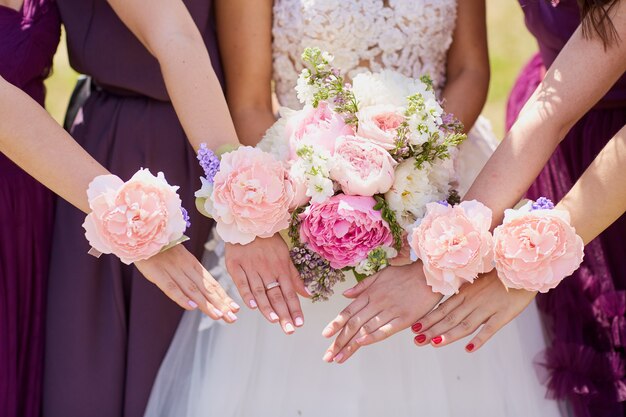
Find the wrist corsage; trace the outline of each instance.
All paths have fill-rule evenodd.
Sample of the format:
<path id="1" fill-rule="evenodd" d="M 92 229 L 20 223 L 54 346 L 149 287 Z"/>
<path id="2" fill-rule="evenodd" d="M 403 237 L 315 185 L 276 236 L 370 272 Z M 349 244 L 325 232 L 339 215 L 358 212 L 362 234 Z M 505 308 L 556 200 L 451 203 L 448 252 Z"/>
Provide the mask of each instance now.
<path id="1" fill-rule="evenodd" d="M 87 191 L 91 212 L 87 215 L 83 225 L 86 237 L 92 247 L 89 253 L 97 257 L 103 254 L 113 253 L 125 264 L 147 259 L 164 250 L 188 239 L 183 233 L 190 224 L 188 216 L 177 193 L 178 187 L 169 185 L 160 171 L 155 177 L 148 169 L 140 169 L 129 181 L 125 182 L 115 175 L 101 175 L 92 180 Z"/>

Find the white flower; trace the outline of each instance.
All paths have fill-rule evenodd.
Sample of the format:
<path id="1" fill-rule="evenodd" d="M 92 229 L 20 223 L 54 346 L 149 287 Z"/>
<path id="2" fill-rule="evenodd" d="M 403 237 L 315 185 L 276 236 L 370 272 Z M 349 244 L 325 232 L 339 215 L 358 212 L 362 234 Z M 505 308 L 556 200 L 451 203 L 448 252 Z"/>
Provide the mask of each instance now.
<path id="1" fill-rule="evenodd" d="M 214 217 L 214 210 L 213 203 L 211 198 L 213 191 L 213 184 L 203 177 L 200 177 L 201 182 L 202 186 L 199 190 L 195 192 L 194 196 L 199 199 L 202 206 L 201 208 L 204 209 L 205 213 L 202 213 Z"/>
<path id="2" fill-rule="evenodd" d="M 400 164 L 396 170 L 394 184 L 389 192 L 385 193 L 385 198 L 388 203 L 390 208 L 395 212 L 397 221 L 406 231 L 410 231 L 416 220 L 421 219 L 425 214 L 425 206 L 429 203 L 442 200 L 448 198 L 449 188 L 449 184 L 443 184 L 445 176 L 442 176 L 443 170 L 438 168 L 434 170 L 430 164 L 424 163 L 421 169 L 415 168 L 415 160 L 409 159 Z"/>
<path id="3" fill-rule="evenodd" d="M 301 73 L 297 80 L 297 84 L 295 88 L 297 95 L 298 100 L 303 104 L 312 104 L 314 99 L 314 94 L 316 90 L 316 86 L 309 83 L 309 79 L 311 74 L 309 70 L 305 68 Z"/>
<path id="4" fill-rule="evenodd" d="M 332 181 L 328 178 L 321 175 L 316 175 L 311 177 L 310 177 L 307 183 L 307 196 L 311 197 L 311 201 L 314 203 L 321 203 L 325 201 L 329 198 L 334 195 L 334 185 Z"/>
<path id="5" fill-rule="evenodd" d="M 286 125 L 292 114 L 297 111 L 285 107 L 279 108 L 279 118 L 266 132 L 263 138 L 256 146 L 265 152 L 272 154 L 276 160 L 285 161 L 289 158 L 290 150 L 289 139 L 286 134 Z"/>
<path id="6" fill-rule="evenodd" d="M 353 92 L 361 107 L 380 105 L 391 105 L 399 107 L 404 107 L 407 103 L 406 99 L 410 96 L 419 93 L 426 94 L 427 86 L 420 80 L 407 77 L 397 72 L 389 70 L 384 70 L 375 74 L 369 72 L 356 75 L 353 80 Z"/>

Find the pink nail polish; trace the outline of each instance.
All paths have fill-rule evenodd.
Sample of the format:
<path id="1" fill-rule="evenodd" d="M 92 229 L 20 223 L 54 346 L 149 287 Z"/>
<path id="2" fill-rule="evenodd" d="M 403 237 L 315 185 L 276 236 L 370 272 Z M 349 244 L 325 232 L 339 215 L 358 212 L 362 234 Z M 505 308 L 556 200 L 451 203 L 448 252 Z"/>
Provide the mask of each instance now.
<path id="1" fill-rule="evenodd" d="M 279 318 L 275 312 L 271 312 L 269 315 L 270 320 L 273 321 L 273 322 L 278 320 Z"/>
<path id="2" fill-rule="evenodd" d="M 232 312 L 230 310 L 227 314 L 227 315 L 232 321 L 236 321 L 237 320 L 237 316 Z"/>
<path id="3" fill-rule="evenodd" d="M 339 353 L 334 359 L 334 362 L 338 363 L 339 362 L 343 359 L 344 355 L 343 353 Z"/>
<path id="4" fill-rule="evenodd" d="M 214 313 L 219 317 L 217 318 L 222 318 L 223 316 L 223 312 L 216 308 L 213 309 Z"/>
<path id="5" fill-rule="evenodd" d="M 230 305 L 232 308 L 237 310 L 241 308 L 240 307 L 237 303 L 233 302 L 231 302 Z"/>
<path id="6" fill-rule="evenodd" d="M 296 317 L 295 321 L 295 325 L 298 327 L 302 326 L 303 324 L 304 323 L 302 318 L 300 317 Z"/>
<path id="7" fill-rule="evenodd" d="M 250 308 L 256 309 L 258 307 L 256 301 L 254 300 L 250 300 L 249 303 Z"/>
<path id="8" fill-rule="evenodd" d="M 197 302 L 196 304 L 193 300 L 189 300 L 188 303 L 189 306 L 194 309 L 198 308 Z"/>

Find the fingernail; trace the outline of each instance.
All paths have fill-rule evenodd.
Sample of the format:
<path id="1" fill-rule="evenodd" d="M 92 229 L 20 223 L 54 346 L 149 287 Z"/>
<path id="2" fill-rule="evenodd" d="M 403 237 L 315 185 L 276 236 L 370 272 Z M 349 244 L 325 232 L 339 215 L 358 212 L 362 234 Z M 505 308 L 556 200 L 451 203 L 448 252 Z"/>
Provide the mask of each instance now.
<path id="1" fill-rule="evenodd" d="M 188 303 L 189 306 L 194 309 L 198 308 L 198 304 L 193 301 L 194 300 L 189 300 Z"/>
<path id="2" fill-rule="evenodd" d="M 257 308 L 257 304 L 255 300 L 250 300 L 248 304 L 249 304 L 250 308 L 256 309 Z"/>
<path id="3" fill-rule="evenodd" d="M 277 321 L 279 318 L 275 312 L 271 312 L 269 315 L 271 321 Z"/>
<path id="4" fill-rule="evenodd" d="M 303 324 L 303 319 L 300 317 L 296 317 L 295 321 L 295 325 L 298 327 L 302 326 Z"/>
<path id="5" fill-rule="evenodd" d="M 425 342 L 426 338 L 426 336 L 422 334 L 418 335 L 413 339 L 418 343 L 421 344 Z"/>
<path id="6" fill-rule="evenodd" d="M 331 326 L 327 326 L 327 327 L 323 329 L 322 334 L 323 336 L 327 338 L 331 336 L 332 334 L 332 328 Z"/>
<path id="7" fill-rule="evenodd" d="M 343 353 L 339 353 L 334 359 L 334 362 L 338 363 L 339 362 L 343 359 L 344 355 Z"/>
<path id="8" fill-rule="evenodd" d="M 414 324 L 411 327 L 413 331 L 413 332 L 418 333 L 422 328 L 422 324 L 418 322 Z"/>
<path id="9" fill-rule="evenodd" d="M 237 310 L 241 308 L 240 307 L 236 302 L 231 302 L 230 305 L 232 308 Z"/>
<path id="10" fill-rule="evenodd" d="M 437 336 L 433 338 L 432 341 L 435 345 L 440 344 L 442 342 L 442 338 L 441 336 Z"/>
<path id="11" fill-rule="evenodd" d="M 216 308 L 213 309 L 214 313 L 219 317 L 217 318 L 222 318 L 223 316 L 223 315 L 222 311 Z"/>
<path id="12" fill-rule="evenodd" d="M 475 345 L 473 343 L 469 343 L 466 347 L 466 350 L 470 352 L 475 348 Z"/>
<path id="13" fill-rule="evenodd" d="M 237 320 L 237 316 L 232 312 L 230 310 L 227 314 L 227 315 L 231 320 L 235 321 Z"/>
<path id="14" fill-rule="evenodd" d="M 332 353 L 330 352 L 326 352 L 323 357 L 323 361 L 330 363 L 332 358 Z"/>
<path id="15" fill-rule="evenodd" d="M 284 328 L 287 333 L 292 333 L 296 330 L 295 329 L 291 323 L 287 323 Z"/>
<path id="16" fill-rule="evenodd" d="M 355 338 L 356 343 L 361 344 L 366 340 L 367 336 L 362 336 L 360 337 L 356 339 Z"/>

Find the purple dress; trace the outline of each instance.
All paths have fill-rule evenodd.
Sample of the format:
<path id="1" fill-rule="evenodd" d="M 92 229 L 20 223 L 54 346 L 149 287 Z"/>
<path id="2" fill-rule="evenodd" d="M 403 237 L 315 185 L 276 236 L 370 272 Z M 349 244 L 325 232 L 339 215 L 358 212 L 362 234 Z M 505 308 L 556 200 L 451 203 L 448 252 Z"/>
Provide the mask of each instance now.
<path id="1" fill-rule="evenodd" d="M 124 265 L 113 255 L 103 255 L 99 260 L 87 254 L 89 248 L 82 226 L 84 214 L 58 198 L 55 215 L 48 298 L 43 417 L 142 417 L 157 372 L 184 311 L 140 274 L 134 266 Z M 169 183 L 178 185 L 183 204 L 192 214 L 192 228 L 187 231 L 191 240 L 185 244 L 195 256 L 200 257 L 212 223 L 201 215 L 193 216 L 194 192 L 199 186 L 200 168 L 168 96 L 158 63 L 119 19 L 105 0 L 57 0 L 66 31 L 71 66 L 79 72 L 89 75 L 93 81 L 82 93 L 70 132 L 77 142 L 99 162 L 126 181 L 141 167 L 149 168 L 153 173 L 164 172 Z M 210 0 L 184 0 L 205 41 L 217 72 L 220 68 L 212 18 L 212 5 Z M 217 133 L 206 132 L 207 137 Z"/>
<path id="2" fill-rule="evenodd" d="M 543 361 L 548 373 L 548 386 L 551 395 L 568 401 L 576 417 L 607 417 L 624 416 L 626 411 L 626 356 L 625 352 L 626 338 L 626 216 L 622 216 L 619 220 L 586 247 L 584 264 L 573 276 L 564 280 L 556 289 L 537 297 L 537 303 L 544 316 L 546 328 L 552 339 Z M 562 198 L 612 136 L 626 124 L 626 76 L 623 76 L 613 87 L 569 132 L 529 191 L 529 197 L 534 198 L 544 195 L 556 200 Z M 540 52 L 524 69 L 511 94 L 507 116 L 507 126 L 511 126 L 522 107 L 540 81 L 546 66 L 550 66 L 580 22 L 578 6 L 576 0 L 561 0 L 557 7 L 552 7 L 549 0 L 520 0 L 526 19 L 527 26 L 538 41 Z"/>
<path id="3" fill-rule="evenodd" d="M 43 365 L 45 292 L 48 270 L 52 217 L 52 194 L 0 152 L 0 417 L 38 417 L 40 412 Z M 0 5 L 0 76 L 24 91 L 43 106 L 45 91 L 43 80 L 48 76 L 60 35 L 60 21 L 54 0 L 25 0 L 20 12 Z"/>

